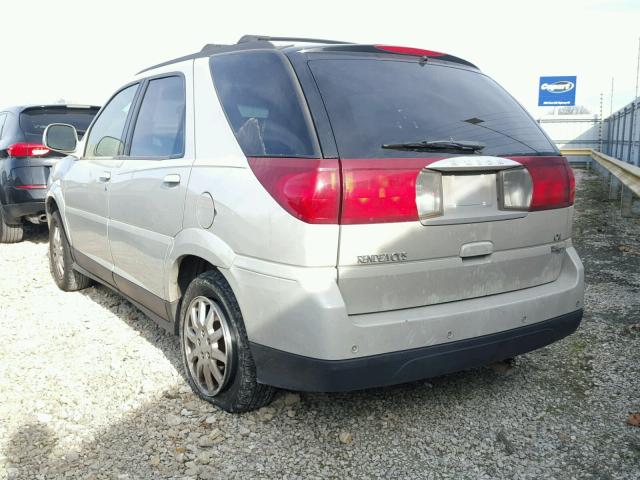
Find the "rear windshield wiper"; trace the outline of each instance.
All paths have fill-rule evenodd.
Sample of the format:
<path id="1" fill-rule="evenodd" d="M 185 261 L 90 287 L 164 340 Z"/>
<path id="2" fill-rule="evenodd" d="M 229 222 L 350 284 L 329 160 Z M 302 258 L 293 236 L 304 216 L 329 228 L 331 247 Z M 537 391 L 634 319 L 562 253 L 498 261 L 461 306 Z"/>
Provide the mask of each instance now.
<path id="1" fill-rule="evenodd" d="M 394 143 L 384 144 L 380 147 L 387 149 L 417 151 L 442 151 L 458 153 L 473 153 L 478 152 L 485 148 L 485 145 L 481 143 L 465 141 L 434 140 L 436 141 L 407 142 L 405 143 Z"/>

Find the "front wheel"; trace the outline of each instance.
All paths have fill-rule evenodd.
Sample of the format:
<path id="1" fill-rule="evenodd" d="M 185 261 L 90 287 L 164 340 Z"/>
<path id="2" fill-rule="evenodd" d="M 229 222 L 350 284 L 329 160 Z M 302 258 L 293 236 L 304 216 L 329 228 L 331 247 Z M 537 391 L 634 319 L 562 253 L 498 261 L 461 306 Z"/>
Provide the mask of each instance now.
<path id="1" fill-rule="evenodd" d="M 193 280 L 185 293 L 180 314 L 180 340 L 185 372 L 190 386 L 201 398 L 214 404 L 228 412 L 244 412 L 254 410 L 270 403 L 276 390 L 272 387 L 258 384 L 256 380 L 256 368 L 249 348 L 249 344 L 241 312 L 231 288 L 219 272 L 214 270 L 203 273 Z"/>

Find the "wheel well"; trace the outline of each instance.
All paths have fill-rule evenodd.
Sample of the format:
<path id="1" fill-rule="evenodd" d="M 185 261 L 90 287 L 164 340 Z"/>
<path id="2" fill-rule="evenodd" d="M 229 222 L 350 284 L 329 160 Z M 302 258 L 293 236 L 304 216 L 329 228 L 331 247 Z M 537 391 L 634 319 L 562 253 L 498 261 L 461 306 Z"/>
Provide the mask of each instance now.
<path id="1" fill-rule="evenodd" d="M 216 269 L 216 267 L 207 261 L 199 257 L 191 255 L 187 255 L 181 259 L 178 269 L 177 284 L 179 294 L 177 306 L 175 312 L 175 333 L 178 334 L 178 326 L 179 328 L 178 316 L 181 309 L 182 300 L 187 289 L 192 280 L 201 274 L 207 271 Z"/>
<path id="2" fill-rule="evenodd" d="M 54 212 L 59 210 L 59 209 L 56 202 L 53 198 L 49 197 L 51 198 L 47 199 L 46 206 L 46 210 L 50 215 Z"/>
<path id="3" fill-rule="evenodd" d="M 216 269 L 216 267 L 207 261 L 199 257 L 190 255 L 183 257 L 180 263 L 177 280 L 178 290 L 179 288 L 180 298 L 182 298 L 191 281 L 199 275 L 207 271 Z"/>

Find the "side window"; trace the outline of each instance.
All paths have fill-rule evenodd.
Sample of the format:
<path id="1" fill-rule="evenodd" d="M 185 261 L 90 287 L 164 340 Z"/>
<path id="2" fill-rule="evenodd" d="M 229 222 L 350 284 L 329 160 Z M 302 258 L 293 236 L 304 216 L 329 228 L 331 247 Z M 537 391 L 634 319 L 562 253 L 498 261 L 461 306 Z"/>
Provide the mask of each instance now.
<path id="1" fill-rule="evenodd" d="M 291 67 L 281 54 L 273 52 L 252 52 L 215 56 L 211 57 L 210 65 L 216 90 L 228 120 L 245 155 L 250 156 L 316 157 L 319 155 L 315 134 L 306 103 Z"/>
<path id="2" fill-rule="evenodd" d="M 136 92 L 138 88 L 138 83 L 124 89 L 114 96 L 97 118 L 91 130 L 87 139 L 86 157 L 112 157 L 124 154 L 124 130 L 128 114 L 134 100 Z"/>
<path id="3" fill-rule="evenodd" d="M 185 94 L 184 79 L 178 75 L 150 80 L 143 98 L 134 129 L 129 156 L 134 157 L 175 157 L 184 155 L 185 129 Z"/>
<path id="4" fill-rule="evenodd" d="M 7 114 L 5 113 L 0 113 L 0 138 L 2 138 L 3 134 L 4 125 L 6 120 Z"/>

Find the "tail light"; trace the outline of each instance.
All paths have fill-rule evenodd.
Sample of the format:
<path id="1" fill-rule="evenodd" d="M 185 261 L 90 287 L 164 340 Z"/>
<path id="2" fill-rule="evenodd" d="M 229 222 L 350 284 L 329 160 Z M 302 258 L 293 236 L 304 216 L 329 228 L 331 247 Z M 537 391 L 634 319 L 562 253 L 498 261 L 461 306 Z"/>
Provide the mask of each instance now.
<path id="1" fill-rule="evenodd" d="M 405 158 L 399 159 L 372 159 L 342 160 L 342 179 L 340 175 L 340 163 L 334 159 L 315 159 L 248 157 L 249 165 L 260 182 L 275 200 L 288 212 L 297 218 L 308 223 L 321 224 L 353 224 L 415 221 L 419 219 L 416 197 L 416 180 L 423 167 L 435 160 Z M 421 190 L 422 205 L 428 204 L 426 190 Z"/>
<path id="2" fill-rule="evenodd" d="M 334 224 L 338 223 L 340 196 L 339 160 L 331 159 L 276 158 L 258 157 L 248 157 L 249 165 L 260 182 L 276 201 L 288 212 L 295 217 L 307 223 L 320 224 Z"/>
<path id="3" fill-rule="evenodd" d="M 388 159 L 348 159 L 342 160 L 343 177 L 343 195 L 341 217 L 340 224 L 349 224 L 379 223 L 417 221 L 419 217 L 416 195 L 417 191 L 416 187 L 419 174 L 426 164 L 432 163 L 435 159 L 413 158 L 390 158 Z M 422 205 L 431 204 L 431 208 L 435 208 L 434 198 L 429 199 L 427 191 L 429 182 L 425 182 L 421 187 L 420 199 Z"/>
<path id="4" fill-rule="evenodd" d="M 442 173 L 430 170 L 424 169 L 418 174 L 416 189 L 416 202 L 420 220 L 424 220 L 438 216 L 443 215 L 442 177 Z"/>
<path id="5" fill-rule="evenodd" d="M 51 151 L 43 145 L 39 144 L 27 143 L 15 143 L 7 148 L 7 153 L 12 157 L 37 157 L 46 155 Z"/>
<path id="6" fill-rule="evenodd" d="M 516 168 L 500 171 L 498 175 L 499 204 L 501 210 L 517 210 L 528 211 L 531 205 L 533 190 L 533 182 L 527 169 L 523 168 Z"/>
<path id="7" fill-rule="evenodd" d="M 534 211 L 562 208 L 572 205 L 574 200 L 574 189 L 575 187 L 573 175 L 567 161 L 564 157 L 522 157 L 514 159 L 526 167 L 531 177 L 533 185 L 532 201 L 529 210 Z"/>
<path id="8" fill-rule="evenodd" d="M 435 57 L 440 57 L 445 55 L 444 53 L 428 50 L 416 48 L 408 47 L 397 46 L 383 45 L 375 45 L 376 49 L 388 52 L 401 54 L 408 55 L 420 56 Z"/>
<path id="9" fill-rule="evenodd" d="M 280 206 L 293 216 L 307 223 L 316 224 L 356 224 L 402 222 L 422 220 L 443 214 L 442 178 L 440 173 L 424 168 L 439 158 L 342 159 L 316 159 L 269 157 L 248 157 L 249 165 L 259 181 Z M 514 159 L 524 166 L 499 172 L 500 205 L 502 209 L 532 211 L 567 207 L 573 203 L 574 179 L 567 161 L 562 157 L 519 157 Z"/>

